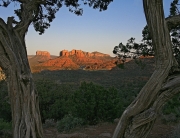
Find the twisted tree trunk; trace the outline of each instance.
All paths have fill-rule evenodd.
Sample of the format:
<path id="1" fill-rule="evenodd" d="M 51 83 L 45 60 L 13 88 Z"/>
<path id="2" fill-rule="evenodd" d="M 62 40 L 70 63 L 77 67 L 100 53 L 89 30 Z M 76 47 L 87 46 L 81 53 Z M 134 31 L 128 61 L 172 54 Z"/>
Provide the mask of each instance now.
<path id="1" fill-rule="evenodd" d="M 35 89 L 33 80 L 28 61 L 25 40 L 25 35 L 28 30 L 29 26 L 36 16 L 39 11 L 39 4 L 45 1 L 38 0 L 40 1 L 34 0 L 21 0 L 20 16 L 20 22 L 15 21 L 13 17 L 8 17 L 7 24 L 0 17 L 0 67 L 2 67 L 4 74 L 5 72 L 7 82 L 10 99 L 12 115 L 13 134 L 13 138 L 43 138 L 43 132 L 40 114 L 39 110 L 39 106 L 37 93 Z"/>
<path id="2" fill-rule="evenodd" d="M 143 0 L 144 11 L 149 29 L 151 33 L 153 44 L 155 50 L 155 54 L 156 68 L 150 79 L 142 89 L 139 94 L 136 98 L 127 108 L 122 115 L 120 120 L 113 134 L 113 138 L 146 138 L 151 130 L 153 126 L 159 112 L 164 104 L 176 94 L 180 91 L 180 74 L 178 64 L 175 59 L 172 52 L 172 46 L 171 42 L 168 28 L 165 20 L 163 8 L 163 0 Z"/>
<path id="3" fill-rule="evenodd" d="M 33 80 L 28 61 L 26 48 L 25 41 L 24 36 L 25 38 L 25 33 L 27 28 L 24 29 L 26 30 L 14 28 L 12 25 L 13 18 L 8 18 L 8 20 L 7 25 L 0 17 L 0 65 L 5 73 L 8 87 L 8 90 L 11 102 L 12 117 L 13 131 L 13 138 L 43 138 L 43 132 L 40 114 L 39 109 L 38 97 L 34 86 Z"/>

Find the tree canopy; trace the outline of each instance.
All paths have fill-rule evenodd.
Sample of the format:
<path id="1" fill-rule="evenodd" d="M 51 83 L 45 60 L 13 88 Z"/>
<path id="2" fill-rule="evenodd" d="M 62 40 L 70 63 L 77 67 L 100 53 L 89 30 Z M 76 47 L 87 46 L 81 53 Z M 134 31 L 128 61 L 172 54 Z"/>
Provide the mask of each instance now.
<path id="1" fill-rule="evenodd" d="M 117 55 L 121 60 L 125 60 L 127 58 L 133 58 L 135 59 L 140 57 L 141 56 L 153 56 L 155 55 L 153 46 L 152 42 L 152 38 L 147 25 L 146 25 L 142 31 L 142 37 L 141 43 L 139 43 L 135 42 L 135 38 L 133 37 L 130 38 L 125 45 L 121 43 L 117 46 L 114 47 L 113 53 Z M 173 2 L 171 2 L 170 9 L 170 13 L 168 17 L 166 19 L 170 33 L 172 44 L 173 53 L 175 57 L 179 64 L 180 64 L 180 27 L 179 22 L 180 24 L 179 18 L 176 23 L 168 22 L 173 19 L 173 20 L 180 15 L 179 6 L 179 0 L 173 0 Z"/>
<path id="2" fill-rule="evenodd" d="M 95 9 L 99 9 L 99 11 L 102 11 L 107 10 L 108 6 L 114 0 L 33 0 L 27 4 L 26 4 L 28 0 L 3 0 L 0 2 L 0 6 L 6 7 L 12 2 L 16 2 L 20 4 L 20 8 L 13 11 L 18 17 L 20 22 L 13 20 L 13 24 L 16 25 L 21 24 L 21 21 L 29 19 L 29 24 L 32 22 L 33 25 L 35 30 L 41 34 L 42 34 L 46 31 L 44 30 L 50 27 L 50 23 L 55 19 L 55 15 L 63 5 L 69 8 L 69 11 L 79 16 L 83 14 L 83 10 L 82 5 L 87 5 Z M 29 16 L 28 14 L 23 11 L 28 11 Z"/>

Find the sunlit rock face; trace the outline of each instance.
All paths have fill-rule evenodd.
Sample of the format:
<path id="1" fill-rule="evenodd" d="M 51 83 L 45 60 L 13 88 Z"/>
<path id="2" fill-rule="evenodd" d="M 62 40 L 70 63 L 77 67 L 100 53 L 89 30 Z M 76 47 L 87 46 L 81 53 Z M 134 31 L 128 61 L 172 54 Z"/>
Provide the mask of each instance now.
<path id="1" fill-rule="evenodd" d="M 117 61 L 117 58 L 114 58 L 107 54 L 104 54 L 96 51 L 91 53 L 92 52 L 85 52 L 81 50 L 72 49 L 71 51 L 65 50 L 60 51 L 59 56 L 53 57 L 52 56 L 48 51 L 37 51 L 35 56 L 30 58 L 29 57 L 29 61 L 32 73 L 33 72 L 39 72 L 45 70 L 77 70 L 81 69 L 86 70 L 110 70 L 116 66 L 115 62 Z"/>
<path id="2" fill-rule="evenodd" d="M 81 50 L 76 50 L 74 49 L 70 51 L 66 50 L 64 50 L 60 51 L 60 56 L 64 56 L 69 57 L 70 56 L 74 56 L 74 55 L 81 58 L 82 57 L 110 57 L 110 55 L 101 53 L 99 52 L 95 52 L 89 53 L 91 52 L 85 52 Z"/>
<path id="3" fill-rule="evenodd" d="M 36 66 L 40 66 L 46 68 L 51 68 L 51 70 L 56 70 L 71 69 L 77 69 L 80 67 L 69 58 L 67 57 L 57 57 L 59 58 L 52 59 L 42 63 Z"/>
<path id="4" fill-rule="evenodd" d="M 50 58 L 50 53 L 47 51 L 36 51 L 36 56 L 46 56 Z"/>

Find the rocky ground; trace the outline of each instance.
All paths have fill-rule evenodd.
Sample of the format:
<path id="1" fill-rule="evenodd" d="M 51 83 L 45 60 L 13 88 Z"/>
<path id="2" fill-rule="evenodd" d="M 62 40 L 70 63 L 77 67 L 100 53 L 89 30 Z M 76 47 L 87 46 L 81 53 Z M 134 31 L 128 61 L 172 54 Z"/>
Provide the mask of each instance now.
<path id="1" fill-rule="evenodd" d="M 48 128 L 44 129 L 45 133 L 45 138 L 111 138 L 113 134 L 115 128 L 117 124 L 117 122 L 113 123 L 103 123 L 93 126 L 88 126 L 80 128 L 78 128 L 74 129 L 67 133 L 58 133 L 56 129 L 57 128 Z M 170 136 L 172 135 L 174 128 L 175 130 L 175 125 L 171 124 L 171 125 L 164 124 L 159 120 L 157 120 L 153 128 L 148 137 L 149 138 L 170 138 Z"/>

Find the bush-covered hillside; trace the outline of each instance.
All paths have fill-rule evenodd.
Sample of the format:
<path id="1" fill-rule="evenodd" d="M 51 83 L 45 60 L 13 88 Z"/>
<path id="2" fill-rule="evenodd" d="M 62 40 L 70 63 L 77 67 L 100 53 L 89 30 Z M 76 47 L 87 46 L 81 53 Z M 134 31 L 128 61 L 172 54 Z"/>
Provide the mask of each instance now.
<path id="1" fill-rule="evenodd" d="M 147 81 L 154 69 L 153 63 L 153 59 L 143 59 L 146 60 L 146 64 L 143 64 L 143 70 L 142 66 L 138 66 L 134 61 L 125 64 L 125 68 L 123 69 L 116 68 L 116 69 L 109 71 L 87 71 L 79 70 L 75 71 L 71 70 L 51 71 L 44 71 L 37 74 L 32 74 L 35 80 L 35 84 L 39 94 L 40 110 L 42 118 L 43 123 L 50 121 L 57 122 L 57 129 L 60 131 L 67 131 L 74 127 L 88 124 L 90 125 L 105 121 L 112 121 L 116 118 L 120 117 L 125 108 L 129 105 L 136 96 Z M 11 113 L 7 89 L 5 81 L 0 81 L 0 124 L 2 124 L 0 130 L 0 135 L 7 134 L 7 128 L 11 129 L 9 125 L 11 121 Z M 163 111 L 165 121 L 177 121 L 180 117 L 179 109 L 180 107 L 180 103 L 179 99 L 180 95 L 178 95 L 170 101 L 165 105 Z M 170 115 L 170 119 L 166 116 Z"/>

